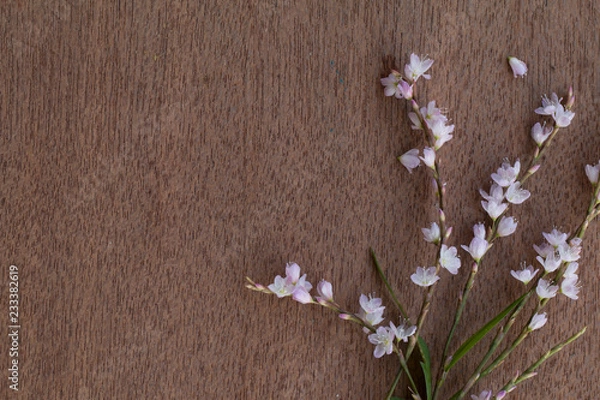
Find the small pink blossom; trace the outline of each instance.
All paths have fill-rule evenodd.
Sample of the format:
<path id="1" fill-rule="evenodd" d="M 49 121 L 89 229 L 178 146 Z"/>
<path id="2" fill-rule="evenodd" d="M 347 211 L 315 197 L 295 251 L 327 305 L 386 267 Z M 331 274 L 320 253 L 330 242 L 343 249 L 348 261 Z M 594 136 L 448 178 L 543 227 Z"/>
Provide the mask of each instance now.
<path id="1" fill-rule="evenodd" d="M 333 297 L 332 284 L 329 282 L 325 280 L 321 280 L 317 285 L 317 291 L 319 295 L 317 298 L 318 301 L 333 302 Z"/>
<path id="2" fill-rule="evenodd" d="M 531 331 L 539 329 L 545 325 L 547 321 L 547 317 L 545 312 L 541 313 L 537 313 L 532 317 L 528 327 Z"/>
<path id="3" fill-rule="evenodd" d="M 554 229 L 549 233 L 544 232 L 543 235 L 547 242 L 551 245 L 556 248 L 562 244 L 566 243 L 567 237 L 568 239 L 568 235 L 569 234 L 558 231 L 556 228 L 552 228 Z"/>
<path id="4" fill-rule="evenodd" d="M 495 183 L 491 186 L 489 194 L 484 191 L 481 188 L 479 191 L 481 195 L 484 199 L 488 201 L 492 201 L 497 203 L 501 203 L 504 199 L 504 193 L 503 188 L 499 185 Z"/>
<path id="5" fill-rule="evenodd" d="M 526 64 L 522 61 L 518 59 L 515 57 L 509 56 L 508 59 L 509 64 L 513 72 L 515 78 L 520 77 L 524 77 L 527 73 L 528 69 Z"/>
<path id="6" fill-rule="evenodd" d="M 498 224 L 497 231 L 498 236 L 503 237 L 509 236 L 510 235 L 515 232 L 515 231 L 517 227 L 517 223 L 513 217 L 509 217 L 503 216 Z"/>
<path id="7" fill-rule="evenodd" d="M 424 163 L 427 167 L 432 168 L 434 168 L 436 155 L 435 150 L 429 147 L 425 147 L 423 151 L 423 157 L 419 157 Z"/>
<path id="8" fill-rule="evenodd" d="M 427 287 L 432 285 L 436 283 L 440 279 L 437 275 L 435 267 L 430 267 L 426 269 L 422 267 L 418 267 L 415 273 L 410 276 L 411 280 L 417 285 L 423 287 Z"/>
<path id="9" fill-rule="evenodd" d="M 430 228 L 421 228 L 425 241 L 436 244 L 439 242 L 441 233 L 439 225 L 435 222 L 433 222 Z"/>
<path id="10" fill-rule="evenodd" d="M 556 110 L 563 98 L 559 99 L 555 92 L 551 94 L 550 100 L 545 94 L 542 98 L 542 106 L 536 109 L 535 108 L 535 113 L 542 115 L 552 115 Z"/>
<path id="11" fill-rule="evenodd" d="M 541 146 L 548 138 L 552 132 L 552 127 L 550 126 L 542 125 L 538 122 L 532 127 L 531 134 L 532 137 L 538 146 Z"/>
<path id="12" fill-rule="evenodd" d="M 394 342 L 395 334 L 389 327 L 378 327 L 376 332 L 369 335 L 368 338 L 369 342 L 376 346 L 373 353 L 376 358 L 380 358 L 386 354 L 390 355 L 393 351 L 393 346 Z"/>
<path id="13" fill-rule="evenodd" d="M 530 197 L 531 193 L 525 189 L 521 189 L 521 183 L 517 181 L 511 184 L 506 191 L 505 196 L 506 200 L 510 203 L 515 204 L 520 204 L 527 200 Z"/>
<path id="14" fill-rule="evenodd" d="M 578 284 L 578 276 L 571 277 L 565 278 L 561 284 L 561 293 L 570 298 L 574 300 L 578 300 L 578 294 L 581 288 Z"/>
<path id="15" fill-rule="evenodd" d="M 530 282 L 537 273 L 540 270 L 534 270 L 533 266 L 531 265 L 524 267 L 524 263 L 523 265 L 523 269 L 519 271 L 511 270 L 511 275 L 516 279 L 522 282 L 526 285 Z"/>
<path id="16" fill-rule="evenodd" d="M 451 273 L 451 274 L 456 275 L 461 265 L 460 259 L 457 255 L 457 249 L 453 246 L 449 247 L 443 243 L 440 250 L 440 254 L 439 261 L 440 265 Z"/>
<path id="17" fill-rule="evenodd" d="M 508 161 L 504 161 L 501 166 L 496 173 L 492 173 L 491 178 L 500 186 L 504 187 L 508 187 L 515 182 L 520 172 L 520 161 L 517 159 L 513 167 Z"/>
<path id="18" fill-rule="evenodd" d="M 546 272 L 549 273 L 553 272 L 559 268 L 562 263 L 561 257 L 555 252 L 549 254 L 544 258 L 540 257 L 542 256 L 537 256 L 536 259 L 543 267 Z"/>
<path id="19" fill-rule="evenodd" d="M 399 160 L 406 169 L 412 174 L 412 170 L 420 165 L 419 153 L 419 149 L 412 149 L 399 157 Z"/>
<path id="20" fill-rule="evenodd" d="M 481 204 L 483 208 L 487 213 L 490 217 L 494 221 L 501 215 L 505 212 L 508 207 L 508 203 L 499 203 L 495 201 L 482 201 Z"/>
<path id="21" fill-rule="evenodd" d="M 390 329 L 395 335 L 397 339 L 407 343 L 409 337 L 413 335 L 416 331 L 417 327 L 413 325 L 409 325 L 406 321 L 397 327 L 390 320 Z"/>
<path id="22" fill-rule="evenodd" d="M 425 57 L 420 57 L 413 53 L 410 56 L 410 63 L 405 66 L 405 75 L 410 81 L 416 82 L 421 76 L 425 79 L 431 79 L 430 75 L 425 74 L 429 69 L 432 65 L 434 61 Z"/>
<path id="23" fill-rule="evenodd" d="M 549 281 L 542 279 L 540 279 L 536 288 L 536 292 L 541 299 L 550 298 L 551 298 L 555 297 L 557 293 L 559 288 L 555 285 L 551 285 Z"/>
<path id="24" fill-rule="evenodd" d="M 596 165 L 592 166 L 593 165 L 586 165 L 585 170 L 587 176 L 589 180 L 594 186 L 598 184 L 599 180 L 600 172 L 600 160 Z"/>
<path id="25" fill-rule="evenodd" d="M 488 249 L 490 244 L 484 239 L 478 237 L 474 237 L 470 243 L 468 247 L 464 245 L 460 246 L 466 251 L 467 251 L 476 262 L 479 262 Z"/>
<path id="26" fill-rule="evenodd" d="M 474 400 L 490 400 L 492 395 L 492 391 L 484 390 L 478 395 L 471 395 L 471 399 Z"/>

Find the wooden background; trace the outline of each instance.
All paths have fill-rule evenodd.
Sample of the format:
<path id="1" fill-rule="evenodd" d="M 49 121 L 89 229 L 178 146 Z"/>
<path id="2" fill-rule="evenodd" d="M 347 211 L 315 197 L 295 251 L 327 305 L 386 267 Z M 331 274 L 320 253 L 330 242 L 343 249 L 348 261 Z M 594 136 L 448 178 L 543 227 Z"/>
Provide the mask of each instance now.
<path id="1" fill-rule="evenodd" d="M 289 260 L 298 262 L 315 286 L 322 277 L 333 282 L 336 300 L 356 311 L 360 293 L 377 293 L 389 303 L 367 253 L 372 245 L 414 319 L 423 295 L 408 279 L 416 266 L 432 263 L 432 249 L 423 243 L 420 230 L 436 217 L 426 169 L 409 174 L 394 157 L 423 143 L 410 130 L 406 103 L 384 97 L 379 80 L 393 63 L 401 69 L 412 51 L 435 59 L 431 81 L 420 83 L 420 101 L 436 100 L 456 125 L 455 139 L 442 148 L 441 161 L 448 192 L 447 214 L 455 245 L 469 243 L 473 223 L 485 220 L 478 193 L 505 157 L 528 161 L 535 146 L 529 136 L 541 95 L 556 92 L 563 97 L 571 84 L 578 95 L 573 124 L 560 133 L 539 173 L 527 183 L 533 198 L 510 212 L 520 220 L 518 233 L 497 243 L 485 261 L 455 345 L 524 290 L 508 273 L 523 261 L 534 262 L 533 244 L 542 242 L 541 232 L 557 227 L 572 233 L 586 210 L 590 188 L 582 167 L 600 159 L 600 3 L 594 0 L 416 1 L 133 1 L 33 0 L 1 2 L 0 8 L 0 309 L 2 332 L 8 332 L 8 266 L 19 266 L 21 304 L 20 392 L 8 391 L 8 336 L 0 342 L 1 398 L 35 399 L 382 399 L 398 366 L 392 356 L 377 361 L 363 332 L 324 309 L 245 290 L 245 275 L 268 285 Z M 495 389 L 553 345 L 587 325 L 586 335 L 540 368 L 540 374 L 508 397 L 518 399 L 596 399 L 600 377 L 600 282 L 600 228 L 595 223 L 587 234 L 581 266 L 582 294 L 577 302 L 560 296 L 549 303 L 549 324 L 526 340 L 520 351 L 475 390 Z M 436 358 L 441 354 L 442 337 L 452 318 L 456 296 L 468 273 L 464 267 L 456 277 L 443 275 L 424 334 Z M 481 352 L 462 362 L 449 379 L 446 396 L 461 383 Z M 530 64 L 526 79 L 514 79 L 505 60 L 513 54 Z"/>

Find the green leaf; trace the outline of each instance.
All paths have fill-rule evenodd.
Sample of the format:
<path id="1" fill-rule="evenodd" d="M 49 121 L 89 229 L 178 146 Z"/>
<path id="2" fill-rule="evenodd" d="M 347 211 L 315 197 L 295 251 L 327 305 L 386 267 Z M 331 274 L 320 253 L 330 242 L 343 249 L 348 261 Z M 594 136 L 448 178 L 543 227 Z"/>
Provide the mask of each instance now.
<path id="1" fill-rule="evenodd" d="M 381 268 L 374 251 L 371 247 L 370 249 L 371 255 L 377 271 L 380 277 L 383 281 L 392 299 L 392 300 L 399 310 L 401 314 L 406 320 L 407 314 L 397 297 L 394 291 Z"/>
<path id="2" fill-rule="evenodd" d="M 432 385 L 431 364 L 430 353 L 427 345 L 423 338 L 419 336 L 418 340 L 418 344 L 423 360 L 420 364 L 424 374 L 425 383 L 426 387 L 426 396 L 427 400 L 432 400 Z"/>
<path id="3" fill-rule="evenodd" d="M 405 399 L 394 396 L 395 397 L 391 397 L 390 400 L 405 400 Z"/>
<path id="4" fill-rule="evenodd" d="M 463 357 L 480 341 L 512 311 L 520 304 L 527 295 L 527 293 L 525 293 L 506 308 L 474 334 L 466 341 L 465 341 L 453 355 L 449 364 L 444 367 L 444 371 L 448 371 Z"/>

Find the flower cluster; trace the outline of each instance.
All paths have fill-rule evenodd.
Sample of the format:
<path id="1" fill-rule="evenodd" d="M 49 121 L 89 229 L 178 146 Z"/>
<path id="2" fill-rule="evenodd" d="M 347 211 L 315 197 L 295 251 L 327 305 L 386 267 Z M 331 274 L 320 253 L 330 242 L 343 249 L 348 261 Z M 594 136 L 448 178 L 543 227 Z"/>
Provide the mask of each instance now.
<path id="1" fill-rule="evenodd" d="M 373 354 L 376 359 L 394 353 L 399 357 L 402 373 L 406 374 L 411 385 L 409 389 L 414 399 L 422 399 L 420 393 L 424 391 L 416 385 L 407 362 L 416 348 L 421 353 L 422 376 L 426 379 L 427 398 L 437 398 L 450 369 L 488 333 L 495 330 L 500 332 L 478 366 L 460 390 L 450 398 L 463 399 L 478 381 L 504 362 L 506 358 L 530 333 L 543 327 L 548 321 L 548 313 L 541 311 L 548 301 L 560 293 L 573 300 L 578 299 L 581 287 L 577 273 L 582 250 L 582 240 L 589 223 L 600 214 L 600 163 L 585 166 L 585 173 L 593 188 L 593 195 L 586 217 L 574 234 L 570 235 L 555 229 L 543 234 L 545 242 L 534 246 L 538 268 L 523 261 L 520 270 L 511 270 L 509 274 L 526 286 L 525 293 L 466 340 L 455 352 L 451 353 L 453 335 L 458 325 L 478 271 L 483 265 L 482 259 L 491 249 L 496 239 L 512 235 L 519 225 L 514 217 L 506 215 L 511 205 L 520 205 L 532 196 L 523 184 L 541 167 L 541 158 L 559 130 L 570 125 L 575 115 L 571 109 L 576 98 L 570 88 L 566 102 L 555 93 L 542 97 L 541 106 L 535 109 L 535 113 L 552 118 L 532 126 L 531 136 L 536 144 L 532 159 L 522 170 L 521 159 L 504 159 L 499 168 L 492 174 L 489 190 L 480 189 L 481 205 L 490 221 L 473 224 L 473 237 L 469 244 L 460 246 L 474 260 L 463 290 L 458 297 L 454 324 L 449 331 L 436 378 L 432 374 L 429 351 L 421 332 L 442 269 L 456 276 L 461 266 L 457 247 L 447 244 L 453 228 L 447 226 L 444 205 L 446 183 L 442 179 L 437 159 L 440 148 L 453 138 L 454 127 L 435 101 L 430 101 L 422 108 L 416 100 L 416 85 L 420 78 L 430 79 L 428 72 L 434 63 L 431 59 L 412 54 L 403 74 L 393 69 L 387 77 L 380 79 L 385 96 L 408 100 L 411 110 L 408 114 L 412 130 L 423 132 L 426 144 L 422 149 L 416 148 L 407 151 L 397 158 L 410 173 L 423 163 L 432 175 L 438 203 L 436 208 L 438 220 L 421 229 L 424 241 L 436 247 L 434 266 L 417 267 L 409 279 L 418 286 L 426 288 L 416 325 L 412 324 L 373 254 L 374 263 L 401 315 L 402 321 L 397 326 L 392 320 L 385 324 L 383 299 L 370 295 L 361 294 L 358 302 L 360 307 L 356 313 L 344 310 L 334 301 L 332 284 L 324 279 L 317 286 L 318 296 L 310 295 L 312 286 L 296 263 L 287 263 L 285 276 L 276 276 L 273 283 L 267 286 L 255 283 L 248 278 L 248 288 L 265 293 L 275 294 L 279 298 L 290 297 L 303 304 L 317 304 L 332 310 L 343 320 L 353 322 L 361 326 L 371 344 L 375 346 Z M 536 375 L 535 369 L 544 361 L 585 332 L 585 328 L 547 351 L 531 368 L 519 373 L 498 391 L 485 390 L 470 397 L 474 400 L 504 399 L 520 383 Z M 530 298 L 538 304 L 512 344 L 508 344 L 498 357 L 495 352 Z M 514 57 L 507 58 L 515 77 L 524 77 L 529 69 L 524 62 Z M 397 375 L 387 398 L 391 398 L 401 375 Z"/>

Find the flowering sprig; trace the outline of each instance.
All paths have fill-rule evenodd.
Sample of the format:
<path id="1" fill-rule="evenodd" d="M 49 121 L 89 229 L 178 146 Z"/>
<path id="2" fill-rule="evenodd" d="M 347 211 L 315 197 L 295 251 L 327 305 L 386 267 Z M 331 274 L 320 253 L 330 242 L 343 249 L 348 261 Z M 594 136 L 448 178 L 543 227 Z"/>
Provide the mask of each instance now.
<path id="1" fill-rule="evenodd" d="M 276 276 L 272 284 L 266 286 L 253 282 L 249 277 L 247 287 L 253 290 L 275 295 L 279 298 L 290 297 L 303 304 L 317 304 L 332 310 L 343 320 L 351 321 L 361 326 L 373 348 L 373 357 L 378 358 L 395 353 L 401 366 L 385 398 L 391 400 L 402 373 L 406 374 L 413 399 L 435 400 L 440 396 L 441 390 L 451 368 L 488 334 L 499 327 L 487 351 L 460 390 L 449 399 L 456 400 L 464 398 L 475 384 L 494 370 L 532 333 L 544 327 L 549 321 L 548 313 L 543 310 L 550 300 L 560 294 L 577 301 L 581 287 L 577 273 L 582 249 L 582 240 L 589 225 L 600 213 L 600 163 L 585 166 L 585 173 L 592 186 L 592 198 L 586 215 L 576 231 L 570 235 L 557 229 L 542 234 L 546 242 L 533 246 L 538 254 L 533 264 L 522 262 L 520 270 L 510 270 L 511 276 L 524 285 L 526 291 L 464 342 L 454 352 L 450 352 L 452 339 L 460 321 L 478 272 L 496 240 L 514 234 L 519 224 L 514 217 L 506 215 L 511 205 L 520 205 L 532 196 L 525 186 L 525 182 L 541 168 L 542 157 L 560 129 L 570 125 L 576 115 L 572 110 L 575 98 L 571 87 L 565 103 L 554 93 L 542 97 L 541 106 L 535 109 L 535 113 L 549 118 L 532 126 L 531 136 L 535 144 L 533 155 L 526 167 L 522 168 L 521 160 L 504 159 L 499 168 L 490 176 L 492 183 L 488 190 L 480 189 L 481 205 L 490 220 L 473 225 L 473 237 L 468 245 L 460 246 L 472 260 L 470 272 L 459 298 L 453 324 L 448 333 L 437 376 L 433 377 L 428 347 L 420 334 L 429 311 L 437 282 L 443 279 L 443 269 L 453 275 L 458 274 L 461 264 L 457 247 L 447 244 L 453 228 L 447 227 L 444 206 L 446 189 L 440 173 L 439 150 L 453 138 L 455 127 L 434 100 L 421 107 L 416 98 L 416 87 L 421 78 L 429 80 L 433 60 L 411 54 L 410 61 L 404 68 L 404 74 L 394 70 L 386 77 L 381 79 L 385 96 L 408 100 L 410 108 L 409 117 L 412 130 L 422 132 L 426 144 L 421 148 L 410 149 L 397 158 L 410 173 L 423 163 L 432 175 L 437 202 L 437 220 L 421 230 L 424 240 L 435 247 L 435 262 L 433 266 L 419 266 L 410 277 L 411 281 L 425 291 L 419 312 L 414 325 L 401 304 L 372 251 L 374 264 L 401 316 L 401 322 L 396 324 L 391 320 L 384 325 L 386 307 L 381 298 L 361 293 L 359 300 L 359 310 L 354 313 L 341 308 L 334 300 L 332 283 L 322 280 L 317 286 L 318 295 L 313 296 L 310 292 L 313 287 L 296 263 L 287 263 L 285 276 Z M 485 390 L 479 394 L 471 394 L 471 398 L 477 400 L 502 399 L 515 389 L 518 384 L 536 375 L 536 370 L 544 361 L 583 334 L 586 328 L 553 347 L 522 373 L 518 373 L 499 391 Z M 515 338 L 498 356 L 493 356 L 515 324 L 517 317 L 530 300 L 536 303 L 531 314 Z M 424 391 L 416 384 L 407 363 L 415 348 L 419 349 L 425 385 Z M 526 76 L 527 65 L 512 56 L 508 60 L 515 77 Z"/>

